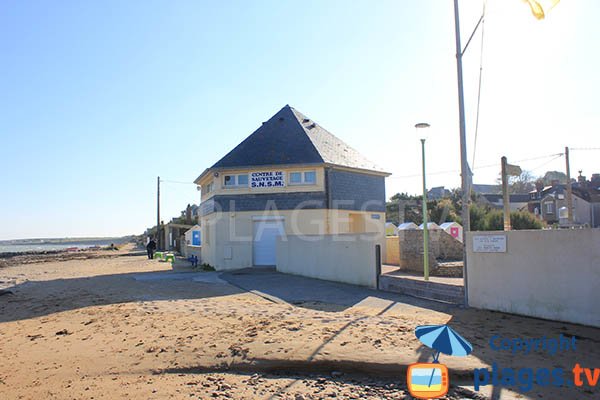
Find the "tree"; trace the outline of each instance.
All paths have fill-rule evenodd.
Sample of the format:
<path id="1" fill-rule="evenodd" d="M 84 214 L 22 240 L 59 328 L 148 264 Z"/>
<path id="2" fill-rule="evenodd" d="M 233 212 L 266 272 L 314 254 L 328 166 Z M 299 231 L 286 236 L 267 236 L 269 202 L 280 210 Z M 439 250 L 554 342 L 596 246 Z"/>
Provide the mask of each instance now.
<path id="1" fill-rule="evenodd" d="M 476 231 L 482 231 L 486 230 L 486 224 L 485 217 L 488 211 L 487 207 L 482 206 L 475 204 L 473 204 L 469 207 L 470 225 L 471 230 Z"/>
<path id="2" fill-rule="evenodd" d="M 531 229 L 543 229 L 543 223 L 531 213 L 522 211 L 517 212 L 511 212 L 511 223 L 512 227 L 516 230 Z"/>
<path id="3" fill-rule="evenodd" d="M 520 193 L 527 193 L 535 189 L 536 177 L 529 171 L 524 171 L 518 176 L 509 176 L 508 181 L 508 187 L 509 193 L 513 194 Z M 502 179 L 500 175 L 496 181 L 500 186 L 502 183 Z"/>
<path id="4" fill-rule="evenodd" d="M 470 207 L 471 227 L 471 231 L 502 231 L 504 228 L 504 222 L 503 211 L 498 209 L 493 209 L 486 206 L 482 206 L 474 204 Z M 514 211 L 510 213 L 511 217 L 511 225 L 514 230 L 535 229 L 542 229 L 544 224 L 532 214 L 524 211 Z"/>
<path id="5" fill-rule="evenodd" d="M 452 221 L 462 224 L 460 213 L 461 202 L 460 197 L 460 190 L 456 189 L 451 192 L 451 197 L 438 200 L 432 200 L 427 202 L 428 220 L 439 224 Z M 470 213 L 471 231 L 500 231 L 504 229 L 504 219 L 502 210 L 483 205 L 472 203 L 469 209 Z M 405 207 L 405 221 L 415 222 L 419 226 L 423 221 L 420 197 L 408 195 L 404 193 L 400 193 L 393 196 L 386 204 L 386 216 L 387 220 L 395 224 L 399 224 L 398 217 L 398 202 L 401 200 L 410 200 L 415 201 L 417 207 Z M 511 224 L 514 230 L 531 229 L 542 229 L 544 224 L 531 213 L 518 211 L 519 212 L 511 212 Z"/>
<path id="6" fill-rule="evenodd" d="M 397 193 L 390 198 L 390 201 L 386 202 L 386 217 L 387 221 L 391 222 L 397 225 L 405 221 L 399 221 L 399 201 L 412 201 L 417 202 L 421 200 L 421 197 L 407 194 L 408 193 Z M 404 207 L 405 219 L 406 221 L 417 222 L 419 219 L 420 213 L 416 212 L 414 208 L 406 206 Z"/>
<path id="7" fill-rule="evenodd" d="M 535 189 L 535 185 L 536 177 L 529 171 L 524 170 L 518 177 L 509 177 L 509 193 L 527 193 Z"/>
<path id="8" fill-rule="evenodd" d="M 562 184 L 566 184 L 567 182 L 567 177 L 565 173 L 558 171 L 547 171 L 542 178 L 543 181 L 546 186 L 551 185 L 553 180 L 557 180 Z"/>
<path id="9" fill-rule="evenodd" d="M 429 220 L 438 224 L 446 222 L 458 221 L 460 218 L 451 198 L 445 198 L 437 201 L 428 202 Z"/>

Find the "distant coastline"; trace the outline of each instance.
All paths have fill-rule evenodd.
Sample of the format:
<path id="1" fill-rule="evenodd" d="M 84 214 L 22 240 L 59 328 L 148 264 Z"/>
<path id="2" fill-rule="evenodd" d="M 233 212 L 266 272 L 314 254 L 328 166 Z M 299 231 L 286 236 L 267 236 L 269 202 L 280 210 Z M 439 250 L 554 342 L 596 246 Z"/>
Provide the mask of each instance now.
<path id="1" fill-rule="evenodd" d="M 123 237 L 105 237 L 83 238 L 44 238 L 22 239 L 6 240 L 0 241 L 0 253 L 20 253 L 41 252 L 65 250 L 71 248 L 86 249 L 96 247 L 105 247 L 111 244 L 119 245 L 134 240 L 134 236 L 125 236 Z"/>

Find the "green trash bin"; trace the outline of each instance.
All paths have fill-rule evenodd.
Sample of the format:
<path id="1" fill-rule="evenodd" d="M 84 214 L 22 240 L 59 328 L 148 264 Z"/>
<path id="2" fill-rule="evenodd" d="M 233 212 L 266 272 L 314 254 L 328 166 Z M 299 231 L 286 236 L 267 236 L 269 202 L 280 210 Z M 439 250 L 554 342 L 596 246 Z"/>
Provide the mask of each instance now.
<path id="1" fill-rule="evenodd" d="M 153 259 L 162 260 L 164 259 L 164 253 L 160 251 L 158 251 L 154 253 Z"/>
<path id="2" fill-rule="evenodd" d="M 175 261 L 175 257 L 173 253 L 167 253 L 165 257 L 164 256 L 165 260 L 165 261 L 173 263 Z"/>

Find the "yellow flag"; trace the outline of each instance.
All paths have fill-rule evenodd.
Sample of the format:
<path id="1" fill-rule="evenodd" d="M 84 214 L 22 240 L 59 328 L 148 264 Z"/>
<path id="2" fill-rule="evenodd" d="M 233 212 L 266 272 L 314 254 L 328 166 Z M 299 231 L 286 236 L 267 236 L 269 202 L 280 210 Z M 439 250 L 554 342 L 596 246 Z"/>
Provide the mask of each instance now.
<path id="1" fill-rule="evenodd" d="M 544 19 L 547 13 L 558 4 L 560 0 L 522 0 L 527 3 L 528 3 L 534 16 L 539 20 Z"/>

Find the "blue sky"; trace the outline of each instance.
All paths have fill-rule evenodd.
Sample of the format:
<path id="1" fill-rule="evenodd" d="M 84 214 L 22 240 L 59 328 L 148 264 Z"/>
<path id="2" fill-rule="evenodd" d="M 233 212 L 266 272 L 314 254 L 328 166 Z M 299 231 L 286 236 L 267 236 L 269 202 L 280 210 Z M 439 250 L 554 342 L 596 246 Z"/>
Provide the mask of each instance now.
<path id="1" fill-rule="evenodd" d="M 459 186 L 459 156 L 452 0 L 404 1 L 229 1 L 225 2 L 181 1 L 114 1 L 92 2 L 4 1 L 0 11 L 0 86 L 0 129 L 4 153 L 0 160 L 4 188 L 0 197 L 0 239 L 31 237 L 120 235 L 141 232 L 155 222 L 156 175 L 168 180 L 191 181 L 287 103 L 295 107 L 393 173 L 387 184 L 388 196 L 399 191 L 420 192 L 420 145 L 412 126 L 421 120 L 431 123 L 427 147 L 428 185 Z M 600 30 L 597 20 L 600 4 L 592 0 L 563 0 L 543 22 L 533 19 L 526 5 L 517 0 L 489 0 L 485 28 L 483 88 L 474 180 L 478 183 L 494 183 L 499 167 L 476 169 L 497 162 L 503 154 L 513 161 L 560 153 L 565 147 L 600 147 L 598 105 L 600 58 L 597 48 Z M 469 159 L 473 160 L 473 130 L 480 43 L 477 35 L 465 56 Z M 200 197 L 194 185 L 164 183 L 163 188 L 163 214 L 166 220 Z M 597 151 L 578 151 L 572 153 L 572 172 L 583 168 L 585 176 L 600 171 Z M 482 9 L 480 1 L 461 1 L 464 42 Z M 525 161 L 521 166 L 539 174 L 548 169 L 564 169 L 564 158 Z"/>

